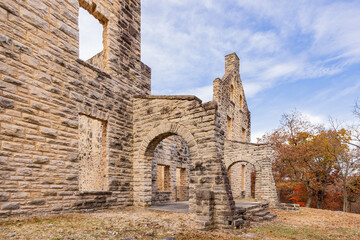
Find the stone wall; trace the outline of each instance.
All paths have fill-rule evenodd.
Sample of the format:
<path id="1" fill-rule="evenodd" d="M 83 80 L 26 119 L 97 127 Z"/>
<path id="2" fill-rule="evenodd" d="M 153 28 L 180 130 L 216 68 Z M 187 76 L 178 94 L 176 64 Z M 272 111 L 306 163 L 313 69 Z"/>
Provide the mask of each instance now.
<path id="1" fill-rule="evenodd" d="M 101 1 L 97 0 L 64 1 L 54 0 L 5 0 L 0 2 L 0 62 L 0 148 L 0 216 L 8 216 L 14 214 L 28 214 L 48 212 L 64 212 L 100 209 L 111 206 L 132 205 L 133 201 L 132 194 L 132 107 L 131 96 L 135 94 L 150 94 L 150 69 L 140 62 L 140 0 Z M 96 174 L 100 180 L 98 185 L 93 183 L 82 189 L 95 191 L 82 191 L 79 182 L 86 182 L 85 177 L 87 173 L 81 174 L 83 161 L 81 148 L 86 145 L 80 136 L 87 130 L 80 127 L 81 115 L 105 124 L 107 141 L 102 143 L 104 151 L 92 154 L 98 155 L 105 164 Z M 92 65 L 78 59 L 79 46 L 78 13 L 80 6 L 86 9 L 104 25 L 104 57 L 102 70 Z"/>
<path id="2" fill-rule="evenodd" d="M 104 61 L 105 57 L 104 55 L 104 51 L 102 51 L 98 53 L 91 58 L 85 61 L 88 63 L 91 65 L 92 65 L 102 70 L 106 69 L 105 68 Z"/>
<path id="3" fill-rule="evenodd" d="M 234 204 L 230 190 L 229 184 L 223 159 L 224 147 L 223 148 L 224 136 L 220 129 L 219 120 L 217 112 L 217 105 L 213 102 L 202 104 L 200 100 L 192 96 L 135 96 L 134 101 L 134 143 L 134 200 L 136 205 L 145 206 L 151 203 L 152 180 L 151 171 L 151 161 L 154 150 L 159 143 L 165 138 L 174 135 L 182 137 L 189 149 L 190 169 L 189 194 L 189 207 L 191 212 L 197 212 L 197 223 L 200 228 L 211 228 L 215 227 L 228 228 L 232 228 L 237 216 L 234 214 Z"/>

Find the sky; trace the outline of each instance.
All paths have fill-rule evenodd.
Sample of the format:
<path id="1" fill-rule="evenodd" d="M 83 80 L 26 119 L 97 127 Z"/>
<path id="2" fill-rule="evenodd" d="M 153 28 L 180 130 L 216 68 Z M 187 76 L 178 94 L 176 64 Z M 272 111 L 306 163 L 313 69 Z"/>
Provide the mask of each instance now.
<path id="1" fill-rule="evenodd" d="M 269 0 L 142 0 L 142 61 L 152 68 L 152 94 L 157 95 L 196 95 L 205 102 L 212 100 L 212 83 L 215 78 L 224 76 L 224 56 L 235 51 L 240 59 L 240 73 L 252 119 L 252 141 L 278 127 L 282 114 L 292 112 L 295 108 L 314 123 L 327 123 L 329 116 L 348 123 L 354 119 L 352 109 L 356 100 L 360 98 L 360 0 L 348 1 Z M 80 28 L 80 42 L 82 37 Z"/>

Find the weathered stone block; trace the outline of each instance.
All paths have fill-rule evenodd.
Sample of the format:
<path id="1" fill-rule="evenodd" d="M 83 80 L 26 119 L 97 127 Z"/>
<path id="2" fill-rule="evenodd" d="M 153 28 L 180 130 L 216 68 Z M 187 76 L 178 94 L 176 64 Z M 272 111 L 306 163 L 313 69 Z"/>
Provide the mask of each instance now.
<path id="1" fill-rule="evenodd" d="M 10 194 L 8 193 L 0 193 L 0 202 L 5 202 L 9 200 L 10 196 Z"/>
<path id="2" fill-rule="evenodd" d="M 25 135 L 25 129 L 22 127 L 10 124 L 2 123 L 1 126 L 1 134 L 7 135 L 9 136 L 20 137 L 24 137 Z"/>
<path id="3" fill-rule="evenodd" d="M 46 203 L 45 199 L 33 199 L 27 202 L 29 203 L 27 204 L 32 205 L 44 205 Z"/>
<path id="4" fill-rule="evenodd" d="M 13 109 L 15 105 L 14 101 L 0 96 L 0 107 L 1 107 L 9 109 Z"/>
<path id="5" fill-rule="evenodd" d="M 44 164 L 49 162 L 50 160 L 50 158 L 45 156 L 35 156 L 34 159 L 33 163 L 38 164 Z"/>
<path id="6" fill-rule="evenodd" d="M 3 140 L 2 145 L 2 149 L 5 150 L 15 152 L 22 152 L 23 146 L 20 144 L 9 142 L 4 142 Z"/>
<path id="7" fill-rule="evenodd" d="M 8 202 L 6 203 L 2 203 L 1 205 L 1 209 L 4 210 L 15 210 L 20 208 L 20 203 L 18 202 Z"/>

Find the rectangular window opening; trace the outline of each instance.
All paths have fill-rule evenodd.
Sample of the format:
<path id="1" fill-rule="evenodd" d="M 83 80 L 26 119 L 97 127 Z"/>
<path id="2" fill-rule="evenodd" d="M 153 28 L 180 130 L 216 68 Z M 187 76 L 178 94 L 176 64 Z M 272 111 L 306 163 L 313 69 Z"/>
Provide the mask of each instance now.
<path id="1" fill-rule="evenodd" d="M 232 124 L 232 119 L 228 116 L 227 117 L 227 137 L 230 141 L 231 139 Z"/>
<path id="2" fill-rule="evenodd" d="M 240 165 L 242 166 L 241 169 L 241 188 L 243 192 L 245 189 L 245 165 Z"/>
<path id="3" fill-rule="evenodd" d="M 165 165 L 162 165 L 158 164 L 157 167 L 157 181 L 158 191 L 170 191 L 170 167 Z"/>
<path id="4" fill-rule="evenodd" d="M 105 46 L 105 30 L 107 26 L 107 22 L 101 22 L 92 15 L 90 10 L 89 11 L 84 8 L 80 7 L 79 10 L 79 56 L 80 59 L 102 70 L 105 70 Z"/>
<path id="5" fill-rule="evenodd" d="M 242 141 L 245 142 L 246 142 L 246 129 L 244 128 L 242 128 Z"/>
<path id="6" fill-rule="evenodd" d="M 107 134 L 106 130 L 107 126 L 107 122 L 84 115 L 79 115 L 79 148 L 80 158 L 79 187 L 80 191 L 107 191 L 107 185 L 106 181 L 107 175 L 106 169 L 107 164 L 106 160 L 107 152 L 106 154 Z"/>
<path id="7" fill-rule="evenodd" d="M 240 97 L 239 102 L 240 106 L 240 110 L 243 110 L 243 98 L 241 94 Z"/>

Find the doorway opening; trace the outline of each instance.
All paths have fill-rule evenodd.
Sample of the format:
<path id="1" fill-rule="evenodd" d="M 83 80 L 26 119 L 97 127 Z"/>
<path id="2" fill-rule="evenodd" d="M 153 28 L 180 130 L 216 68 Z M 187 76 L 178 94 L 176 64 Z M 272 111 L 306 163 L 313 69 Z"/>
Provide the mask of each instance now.
<path id="1" fill-rule="evenodd" d="M 166 203 L 180 201 L 189 201 L 189 170 L 190 156 L 188 147 L 183 138 L 177 135 L 173 135 L 168 137 L 167 137 L 160 141 L 153 151 L 152 162 L 152 195 L 151 204 Z"/>

